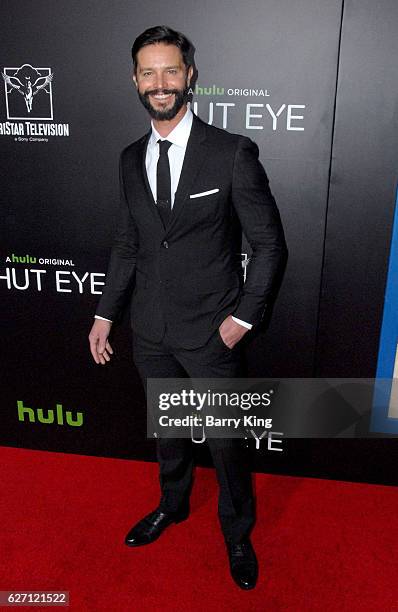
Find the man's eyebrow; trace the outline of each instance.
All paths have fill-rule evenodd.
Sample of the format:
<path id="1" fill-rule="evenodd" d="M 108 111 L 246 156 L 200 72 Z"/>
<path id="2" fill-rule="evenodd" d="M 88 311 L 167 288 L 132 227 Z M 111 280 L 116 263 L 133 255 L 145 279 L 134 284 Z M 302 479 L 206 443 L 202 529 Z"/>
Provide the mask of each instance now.
<path id="1" fill-rule="evenodd" d="M 163 69 L 169 70 L 167 69 L 177 69 L 180 67 L 177 65 L 173 65 L 169 66 L 167 66 Z M 151 67 L 143 67 L 138 71 L 143 72 L 149 70 L 153 70 L 153 68 Z"/>

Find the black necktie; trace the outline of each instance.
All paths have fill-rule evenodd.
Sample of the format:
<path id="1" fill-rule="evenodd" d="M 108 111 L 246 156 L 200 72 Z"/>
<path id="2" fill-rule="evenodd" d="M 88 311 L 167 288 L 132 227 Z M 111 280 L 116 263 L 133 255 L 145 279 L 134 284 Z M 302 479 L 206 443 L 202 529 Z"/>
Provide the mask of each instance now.
<path id="1" fill-rule="evenodd" d="M 168 150 L 172 143 L 166 140 L 158 140 L 160 153 L 157 165 L 157 204 L 164 226 L 166 227 L 170 219 L 171 211 L 171 183 L 170 168 L 168 154 Z"/>

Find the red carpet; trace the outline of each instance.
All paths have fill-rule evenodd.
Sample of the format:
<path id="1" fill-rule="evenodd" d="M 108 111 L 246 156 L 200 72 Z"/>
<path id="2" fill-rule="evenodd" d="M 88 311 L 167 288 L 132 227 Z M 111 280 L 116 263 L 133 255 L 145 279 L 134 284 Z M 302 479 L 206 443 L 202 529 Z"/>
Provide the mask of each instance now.
<path id="1" fill-rule="evenodd" d="M 157 464 L 7 448 L 0 449 L 2 461 L 1 550 L 0 590 L 69 590 L 71 611 L 119 611 L 172 612 L 186 608 L 195 611 L 284 611 L 305 612 L 398 610 L 398 489 L 390 487 L 257 474 L 258 519 L 253 538 L 260 564 L 259 584 L 254 591 L 242 592 L 230 578 L 224 546 L 216 515 L 216 487 L 214 471 L 197 468 L 192 500 L 192 512 L 188 521 L 170 527 L 156 543 L 139 549 L 130 549 L 123 544 L 125 534 L 136 521 L 156 506 L 158 499 Z"/>

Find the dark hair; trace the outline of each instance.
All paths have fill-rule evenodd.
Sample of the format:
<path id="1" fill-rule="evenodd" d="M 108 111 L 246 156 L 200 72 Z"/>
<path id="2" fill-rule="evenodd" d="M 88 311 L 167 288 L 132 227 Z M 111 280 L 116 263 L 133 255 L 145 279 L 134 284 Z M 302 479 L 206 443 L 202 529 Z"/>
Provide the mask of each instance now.
<path id="1" fill-rule="evenodd" d="M 184 63 L 188 67 L 194 63 L 191 58 L 193 50 L 193 45 L 185 35 L 164 25 L 160 25 L 149 28 L 139 35 L 135 40 L 131 50 L 134 67 L 134 73 L 136 73 L 137 65 L 137 54 L 140 49 L 145 46 L 161 42 L 177 46 L 181 51 Z"/>

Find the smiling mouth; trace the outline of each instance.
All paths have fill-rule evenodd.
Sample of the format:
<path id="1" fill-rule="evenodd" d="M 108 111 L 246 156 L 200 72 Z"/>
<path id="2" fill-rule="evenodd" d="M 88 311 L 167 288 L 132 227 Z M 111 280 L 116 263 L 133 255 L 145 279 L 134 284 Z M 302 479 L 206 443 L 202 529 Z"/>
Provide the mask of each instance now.
<path id="1" fill-rule="evenodd" d="M 151 97 L 159 101 L 165 101 L 172 97 L 175 94 L 152 94 Z"/>

